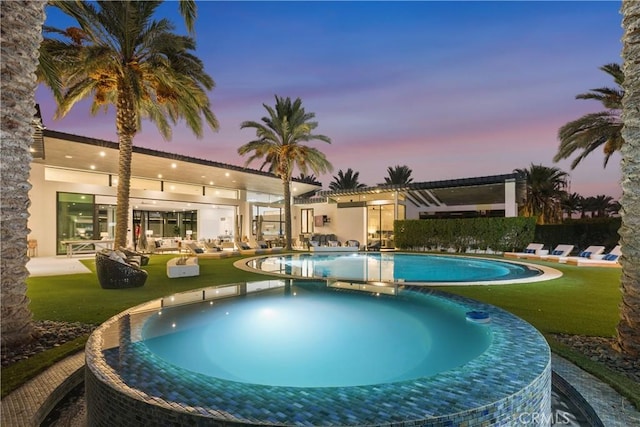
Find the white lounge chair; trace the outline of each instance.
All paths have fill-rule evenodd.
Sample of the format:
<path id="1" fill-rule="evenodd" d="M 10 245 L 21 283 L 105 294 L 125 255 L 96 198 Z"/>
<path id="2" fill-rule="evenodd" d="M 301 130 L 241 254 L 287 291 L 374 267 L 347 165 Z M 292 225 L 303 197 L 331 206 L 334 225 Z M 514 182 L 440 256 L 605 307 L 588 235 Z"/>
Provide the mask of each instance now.
<path id="1" fill-rule="evenodd" d="M 621 255 L 621 249 L 620 245 L 616 245 L 610 252 L 606 254 L 592 254 L 588 257 L 569 257 L 567 260 L 567 264 L 579 266 L 588 266 L 611 267 L 620 267 L 619 260 Z"/>
<path id="2" fill-rule="evenodd" d="M 533 254 L 526 256 L 527 259 L 535 259 L 553 261 L 564 263 L 566 259 L 574 248 L 574 245 L 566 245 L 562 244 L 556 246 L 552 251 L 547 254 L 543 254 L 539 255 Z"/>
<path id="3" fill-rule="evenodd" d="M 545 255 L 549 253 L 543 250 L 544 244 L 535 243 L 531 243 L 521 252 L 506 252 L 502 255 L 505 257 L 516 258 L 525 258 L 529 255 Z"/>
<path id="4" fill-rule="evenodd" d="M 569 259 L 574 258 L 583 258 L 587 259 L 592 255 L 597 255 L 601 254 L 604 250 L 604 246 L 589 246 L 584 250 L 580 252 L 577 257 L 572 257 L 567 255 L 565 256 L 561 256 L 556 259 L 555 257 L 549 259 L 556 261 L 560 263 L 566 263 Z"/>
<path id="5" fill-rule="evenodd" d="M 183 245 L 188 248 L 191 253 L 199 258 L 213 258 L 217 259 L 231 256 L 240 255 L 240 252 L 234 250 L 232 251 L 226 251 L 210 249 L 205 249 L 200 247 L 194 242 L 190 242 Z"/>

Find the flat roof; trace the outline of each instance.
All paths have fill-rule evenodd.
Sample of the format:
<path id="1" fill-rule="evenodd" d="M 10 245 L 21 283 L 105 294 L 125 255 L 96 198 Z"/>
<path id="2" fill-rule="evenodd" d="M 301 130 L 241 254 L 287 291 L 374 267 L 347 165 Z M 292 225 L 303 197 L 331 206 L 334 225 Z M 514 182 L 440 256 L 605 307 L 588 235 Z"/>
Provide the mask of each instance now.
<path id="1" fill-rule="evenodd" d="M 457 206 L 477 204 L 500 204 L 505 203 L 505 192 L 504 188 L 505 182 L 512 181 L 516 183 L 516 190 L 517 200 L 521 200 L 525 189 L 526 177 L 522 174 L 515 173 L 435 181 L 404 184 L 383 184 L 375 186 L 356 189 L 325 191 L 318 192 L 309 202 L 333 199 L 337 201 L 344 201 L 356 197 L 374 195 L 366 198 L 375 200 L 386 199 L 392 199 L 395 192 L 401 194 L 411 203 L 417 207 Z"/>
<path id="2" fill-rule="evenodd" d="M 132 176 L 157 180 L 180 182 L 197 185 L 246 190 L 270 194 L 283 194 L 282 180 L 272 173 L 208 160 L 134 146 L 133 149 Z M 42 128 L 39 132 L 42 136 L 41 149 L 34 157 L 33 162 L 51 166 L 70 169 L 92 171 L 118 175 L 118 157 L 119 145 L 115 142 L 75 135 Z M 295 195 L 319 190 L 320 186 L 301 182 L 294 178 Z M 39 146 L 37 140 L 34 145 Z"/>

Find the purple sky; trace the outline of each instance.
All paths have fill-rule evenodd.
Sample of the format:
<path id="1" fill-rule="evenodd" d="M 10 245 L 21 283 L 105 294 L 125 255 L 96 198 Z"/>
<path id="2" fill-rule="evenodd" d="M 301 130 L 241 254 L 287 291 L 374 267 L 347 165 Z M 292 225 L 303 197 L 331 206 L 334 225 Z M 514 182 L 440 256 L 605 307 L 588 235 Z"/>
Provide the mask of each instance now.
<path id="1" fill-rule="evenodd" d="M 326 154 L 335 171 L 319 178 L 326 188 L 339 169 L 351 168 L 360 173 L 359 181 L 371 186 L 384 181 L 389 166 L 408 165 L 416 182 L 510 173 L 516 168 L 527 168 L 531 163 L 558 167 L 571 173 L 571 191 L 586 196 L 602 194 L 620 197 L 620 155 L 614 155 L 603 170 L 603 154 L 597 150 L 571 172 L 569 160 L 554 164 L 552 159 L 558 147 L 557 131 L 560 126 L 585 114 L 602 110 L 598 101 L 576 100 L 575 95 L 603 86 L 614 87 L 614 82 L 598 67 L 620 60 L 622 28 L 618 2 L 222 2 L 198 2 L 197 51 L 217 85 L 209 97 L 221 127 L 217 133 L 206 128 L 204 138 L 198 140 L 183 125 L 176 126 L 171 142 L 164 141 L 151 123 L 145 122 L 134 143 L 139 146 L 242 166 L 246 160 L 237 154 L 237 147 L 255 138 L 254 130 L 240 130 L 240 122 L 260 119 L 266 114 L 262 104 L 274 105 L 274 95 L 302 98 L 305 110 L 316 113 L 317 132 L 332 137 L 332 144 L 311 143 Z M 113 110 L 91 117 L 87 103 L 79 104 L 64 119 L 52 119 L 56 108 L 48 89 L 40 87 L 37 96 L 47 128 L 117 142 Z M 161 8 L 183 33 L 176 2 L 167 2 Z M 56 11 L 48 9 L 47 25 L 67 26 Z M 248 166 L 258 169 L 259 161 Z"/>

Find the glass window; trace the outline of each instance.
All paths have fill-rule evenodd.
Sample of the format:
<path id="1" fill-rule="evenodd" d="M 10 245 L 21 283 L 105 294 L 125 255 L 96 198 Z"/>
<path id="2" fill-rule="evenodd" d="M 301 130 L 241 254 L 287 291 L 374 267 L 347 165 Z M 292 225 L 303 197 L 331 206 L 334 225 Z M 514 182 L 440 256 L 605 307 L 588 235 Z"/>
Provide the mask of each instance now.
<path id="1" fill-rule="evenodd" d="M 132 177 L 130 181 L 130 188 L 133 189 L 161 191 L 162 186 L 160 180 L 154 180 L 139 178 Z M 116 181 L 118 180 L 113 180 Z"/>
<path id="2" fill-rule="evenodd" d="M 109 175 L 101 173 L 87 172 L 63 169 L 45 167 L 45 181 L 56 181 L 63 182 L 80 183 L 97 185 L 108 186 L 109 184 Z"/>
<path id="3" fill-rule="evenodd" d="M 314 224 L 313 209 L 301 209 L 301 234 L 312 234 L 314 231 Z"/>
<path id="4" fill-rule="evenodd" d="M 173 182 L 164 181 L 163 188 L 164 192 L 195 195 L 202 195 L 203 191 L 202 186 L 192 185 Z"/>
<path id="5" fill-rule="evenodd" d="M 232 190 L 214 187 L 210 187 L 206 186 L 205 189 L 205 195 L 220 198 L 234 199 L 238 199 L 238 190 Z M 167 189 L 165 185 L 165 192 Z"/>
<path id="6" fill-rule="evenodd" d="M 69 193 L 57 192 L 57 225 L 56 229 L 57 241 L 57 254 L 62 254 L 66 253 L 66 247 L 60 242 L 68 240 L 94 240 L 99 239 L 99 228 L 94 222 L 94 196 L 89 194 Z"/>
<path id="7" fill-rule="evenodd" d="M 371 245 L 379 243 L 382 248 L 394 248 L 394 236 L 393 232 L 394 220 L 394 204 L 387 204 L 385 205 L 371 205 L 367 207 L 367 221 L 368 245 Z"/>

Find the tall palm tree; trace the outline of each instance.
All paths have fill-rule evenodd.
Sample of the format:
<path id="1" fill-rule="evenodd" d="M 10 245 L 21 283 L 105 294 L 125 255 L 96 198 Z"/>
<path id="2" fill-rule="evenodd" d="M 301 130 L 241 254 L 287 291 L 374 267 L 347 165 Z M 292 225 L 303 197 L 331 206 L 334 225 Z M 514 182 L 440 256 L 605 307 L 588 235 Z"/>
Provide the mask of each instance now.
<path id="1" fill-rule="evenodd" d="M 367 186 L 365 184 L 358 182 L 359 172 L 355 172 L 349 167 L 346 172 L 339 170 L 337 176 L 333 176 L 333 181 L 329 185 L 329 190 L 345 190 L 363 188 Z"/>
<path id="2" fill-rule="evenodd" d="M 165 139 L 171 139 L 171 125 L 182 119 L 198 137 L 202 136 L 203 120 L 214 130 L 219 126 L 210 108 L 208 93 L 214 86 L 214 81 L 204 70 L 203 63 L 191 53 L 195 48 L 195 41 L 190 37 L 173 34 L 174 27 L 167 19 L 153 20 L 160 1 L 128 1 L 100 1 L 96 3 L 56 1 L 52 4 L 77 21 L 79 28 L 61 29 L 46 27 L 44 31 L 57 37 L 46 37 L 41 47 L 53 60 L 64 90 L 59 99 L 56 117 L 64 117 L 75 104 L 86 98 L 92 99 L 91 110 L 93 114 L 112 105 L 116 112 L 116 124 L 119 146 L 119 165 L 116 216 L 115 247 L 125 246 L 127 233 L 133 139 L 140 129 L 142 120 L 147 119 L 155 124 Z M 196 10 L 182 5 L 188 13 Z"/>
<path id="3" fill-rule="evenodd" d="M 0 306 L 1 344 L 16 346 L 30 341 L 33 337 L 32 314 L 28 307 L 29 301 L 26 295 L 27 261 L 28 214 L 30 185 L 29 178 L 31 155 L 29 150 L 33 139 L 32 121 L 35 113 L 35 92 L 37 85 L 35 72 L 38 65 L 39 48 L 42 38 L 42 28 L 45 18 L 45 2 L 10 2 L 0 2 L 2 21 L 1 43 L 2 57 L 0 64 L 1 72 L 0 105 L 2 141 L 0 169 L 0 207 L 2 214 L 0 221 L 0 258 L 1 302 Z"/>
<path id="4" fill-rule="evenodd" d="M 640 357 L 640 185 L 640 172 L 637 165 L 640 164 L 640 79 L 640 46 L 637 42 L 637 30 L 640 26 L 640 2 L 624 0 L 621 9 L 623 17 L 622 24 L 623 30 L 622 45 L 623 68 L 625 79 L 625 94 L 623 98 L 622 118 L 624 125 L 622 133 L 625 142 L 621 148 L 622 160 L 622 196 L 620 200 L 622 225 L 619 231 L 622 254 L 621 260 L 622 270 L 621 281 L 622 301 L 620 307 L 620 321 L 617 326 L 617 349 L 636 357 Z"/>
<path id="5" fill-rule="evenodd" d="M 555 223 L 560 222 L 562 217 L 561 201 L 564 194 L 567 183 L 568 174 L 558 168 L 532 164 L 528 169 L 516 169 L 515 172 L 525 175 L 527 188 L 526 193 L 526 201 L 523 207 L 523 216 L 538 216 L 537 224 Z"/>
<path id="6" fill-rule="evenodd" d="M 385 179 L 385 184 L 408 184 L 412 182 L 414 178 L 411 178 L 412 170 L 408 166 L 404 165 L 395 165 L 397 166 L 387 168 L 388 175 Z"/>
<path id="7" fill-rule="evenodd" d="M 591 99 L 600 101 L 606 110 L 600 112 L 587 114 L 562 126 L 558 133 L 560 143 L 557 154 L 553 158 L 554 162 L 571 157 L 575 152 L 583 151 L 571 162 L 571 169 L 575 168 L 584 158 L 597 148 L 602 146 L 605 155 L 604 166 L 605 168 L 611 155 L 616 151 L 620 150 L 624 141 L 621 134 L 622 126 L 620 115 L 622 106 L 624 75 L 620 65 L 615 63 L 605 65 L 599 68 L 613 78 L 618 87 L 612 88 L 608 87 L 593 89 L 589 92 L 577 95 L 575 99 Z"/>
<path id="8" fill-rule="evenodd" d="M 314 119 L 316 114 L 306 112 L 299 97 L 293 103 L 289 97 L 283 98 L 275 95 L 276 103 L 274 108 L 263 104 L 269 115 L 262 118 L 262 123 L 251 121 L 246 121 L 241 124 L 241 129 L 250 128 L 255 129 L 257 138 L 239 147 L 238 152 L 241 156 L 252 153 L 244 165 L 247 165 L 257 158 L 264 161 L 261 167 L 268 166 L 269 171 L 281 178 L 284 191 L 285 213 L 285 250 L 291 250 L 292 245 L 291 198 L 291 183 L 294 167 L 298 168 L 303 175 L 310 169 L 317 174 L 332 171 L 332 166 L 323 153 L 315 148 L 304 145 L 303 143 L 316 140 L 331 143 L 329 136 L 311 133 L 317 128 L 318 124 Z"/>

